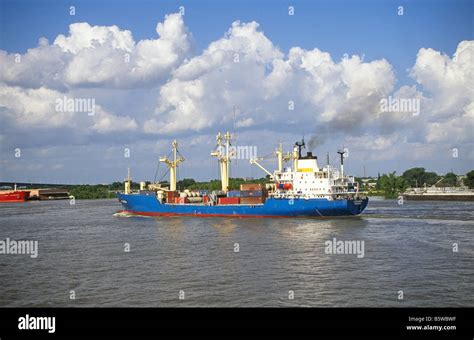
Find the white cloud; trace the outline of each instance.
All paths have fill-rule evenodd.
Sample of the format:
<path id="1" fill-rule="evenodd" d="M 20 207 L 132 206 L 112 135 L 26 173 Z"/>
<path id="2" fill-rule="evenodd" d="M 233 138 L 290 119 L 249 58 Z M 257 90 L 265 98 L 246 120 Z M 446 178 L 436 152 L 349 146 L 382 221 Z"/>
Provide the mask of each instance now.
<path id="1" fill-rule="evenodd" d="M 71 120 L 75 114 L 68 112 L 60 112 L 55 110 L 55 105 L 56 99 L 61 98 L 63 95 L 57 91 L 45 88 L 33 89 L 23 89 L 18 87 L 0 86 L 0 106 L 4 115 L 12 120 L 19 127 L 60 127 L 71 124 Z"/>
<path id="2" fill-rule="evenodd" d="M 427 124 L 427 130 L 426 139 L 428 143 L 439 142 L 446 142 L 454 144 L 457 143 L 472 143 L 474 140 L 474 103 L 472 102 L 467 106 L 465 107 L 463 113 L 452 117 L 441 122 L 431 122 Z"/>
<path id="3" fill-rule="evenodd" d="M 237 128 L 244 127 L 249 127 L 255 124 L 254 120 L 251 118 L 245 118 L 247 119 L 243 119 L 236 122 L 236 126 Z"/>
<path id="4" fill-rule="evenodd" d="M 87 23 L 83 22 L 84 23 L 74 23 L 69 26 L 69 35 L 65 36 L 61 34 L 56 37 L 54 44 L 60 47 L 63 51 L 71 53 L 75 55 L 79 54 L 81 51 L 93 49 L 99 46 L 107 45 L 112 49 L 118 49 L 132 52 L 135 44 L 131 32 L 127 30 L 121 30 L 116 26 L 91 26 Z"/>
<path id="5" fill-rule="evenodd" d="M 474 41 L 461 41 L 458 46 L 453 58 L 432 49 L 421 48 L 418 54 L 416 62 L 412 69 L 410 74 L 426 92 L 422 105 L 426 129 L 426 141 L 431 143 L 438 142 L 460 143 L 461 142 L 473 142 L 474 120 L 474 72 L 473 68 L 474 46 Z"/>
<path id="6" fill-rule="evenodd" d="M 99 105 L 95 104 L 93 115 L 89 116 L 90 111 L 77 112 L 64 109 L 58 110 L 57 105 L 58 101 L 64 101 L 64 94 L 54 90 L 44 88 L 34 89 L 23 89 L 19 87 L 4 86 L 0 86 L 0 108 L 3 115 L 17 128 L 58 128 L 69 127 L 79 131 L 86 132 L 91 129 L 99 133 L 105 133 L 119 131 L 136 130 L 138 125 L 135 120 L 127 116 L 117 116 L 110 113 L 105 110 Z M 68 99 L 72 100 L 77 99 L 71 96 Z M 92 98 L 77 98 L 91 100 Z"/>
<path id="7" fill-rule="evenodd" d="M 349 137 L 346 139 L 348 143 L 352 149 L 362 149 L 366 150 L 379 151 L 387 149 L 397 144 L 404 142 L 398 134 L 393 134 L 385 136 L 378 136 L 370 135 L 367 133 L 363 135 L 355 137 Z"/>
<path id="8" fill-rule="evenodd" d="M 411 70 L 410 74 L 432 98 L 429 108 L 429 113 L 435 117 L 448 117 L 453 115 L 462 113 L 465 108 L 471 104 L 474 97 L 474 70 L 473 66 L 474 54 L 474 41 L 462 41 L 459 44 L 453 58 L 434 50 L 430 48 L 422 48 L 419 50 L 415 64 Z"/>
<path id="9" fill-rule="evenodd" d="M 329 53 L 316 48 L 307 50 L 296 46 L 284 52 L 265 35 L 256 22 L 242 23 L 236 20 L 222 37 L 209 43 L 206 49 L 196 55 L 191 55 L 191 36 L 179 14 L 170 14 L 156 26 L 157 38 L 135 41 L 131 32 L 115 26 L 92 26 L 87 23 L 71 23 L 68 34 L 58 35 L 51 45 L 45 38 L 19 58 L 14 54 L 0 51 L 0 114 L 12 129 L 69 129 L 82 136 L 80 143 L 89 140 L 112 140 L 115 132 L 134 132 L 132 139 L 146 144 L 149 139 L 187 136 L 194 138 L 190 143 L 197 145 L 212 137 L 215 131 L 236 128 L 240 137 L 256 138 L 251 143 L 260 144 L 264 132 L 266 144 L 276 142 L 284 133 L 291 134 L 290 143 L 301 134 L 317 134 L 318 147 L 325 143 L 345 143 L 353 149 L 364 150 L 368 159 L 383 160 L 399 158 L 413 159 L 414 155 L 433 155 L 435 151 L 463 143 L 471 145 L 474 115 L 472 58 L 474 53 L 474 41 L 460 41 L 454 58 L 430 48 L 421 48 L 409 73 L 415 83 L 397 87 L 395 72 L 388 59 L 365 61 L 356 54 L 336 61 Z M 83 97 L 96 98 L 96 114 L 92 117 L 84 113 L 55 111 L 55 99 L 66 96 L 73 98 Z M 390 96 L 396 99 L 416 99 L 420 101 L 420 115 L 402 111 L 382 112 L 380 101 Z M 8 131 L 1 131 L 1 139 L 10 142 L 16 136 Z M 119 138 L 110 143 L 123 143 L 124 138 Z M 288 109 L 291 102 L 295 110 Z"/>
<path id="10" fill-rule="evenodd" d="M 247 23 L 234 22 L 224 37 L 211 43 L 203 53 L 184 63 L 173 72 L 173 77 L 161 89 L 155 118 L 150 119 L 147 124 L 146 132 L 171 134 L 182 131 L 201 131 L 213 126 L 231 126 L 232 116 L 228 114 L 236 104 L 240 109 L 237 119 L 239 126 L 246 127 L 287 122 L 294 124 L 305 124 L 312 122 L 310 128 L 320 121 L 339 129 L 351 129 L 370 119 L 370 115 L 376 112 L 380 99 L 393 89 L 395 78 L 391 65 L 385 60 L 377 60 L 365 64 L 357 55 L 339 62 L 334 62 L 329 54 L 316 49 L 307 51 L 298 47 L 292 48 L 286 57 L 259 29 L 255 22 Z M 295 110 L 289 111 L 289 101 L 294 102 Z"/>
<path id="11" fill-rule="evenodd" d="M 100 133 L 118 132 L 125 131 L 131 131 L 136 130 L 138 126 L 135 120 L 127 116 L 126 117 L 116 116 L 106 112 L 100 109 L 99 115 L 95 116 L 94 123 L 91 128 L 96 131 Z"/>
<path id="12" fill-rule="evenodd" d="M 30 49 L 23 55 L 8 54 L 4 51 L 0 51 L 0 81 L 10 85 L 35 88 L 43 86 L 64 91 L 69 88 L 80 87 L 96 87 L 123 88 L 147 86 L 155 86 L 168 77 L 171 71 L 181 63 L 190 51 L 190 36 L 180 14 L 171 14 L 166 16 L 164 23 L 158 23 L 156 29 L 159 38 L 135 42 L 130 31 L 121 29 L 116 26 L 92 26 L 87 23 L 74 23 L 70 25 L 68 36 L 58 35 L 50 46 L 45 38 L 41 39 L 38 47 Z"/>

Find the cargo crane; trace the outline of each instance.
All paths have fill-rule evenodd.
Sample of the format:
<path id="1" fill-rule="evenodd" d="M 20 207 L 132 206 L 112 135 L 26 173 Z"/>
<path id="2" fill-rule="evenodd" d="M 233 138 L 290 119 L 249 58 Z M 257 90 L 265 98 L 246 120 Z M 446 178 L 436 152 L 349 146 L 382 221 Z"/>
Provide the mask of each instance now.
<path id="1" fill-rule="evenodd" d="M 230 150 L 232 135 L 228 131 L 224 136 L 219 132 L 216 137 L 216 151 L 211 152 L 211 156 L 217 157 L 219 164 L 221 179 L 221 185 L 222 191 L 227 192 L 229 189 L 229 173 L 231 158 Z"/>
<path id="2" fill-rule="evenodd" d="M 170 175 L 170 186 L 169 190 L 171 191 L 175 191 L 176 189 L 176 176 L 178 164 L 184 161 L 185 159 L 179 153 L 177 149 L 178 144 L 176 140 L 173 140 L 172 145 L 172 151 L 173 157 L 171 160 L 166 157 L 160 157 L 159 161 L 164 163 L 169 167 Z M 178 157 L 179 154 L 179 159 Z"/>

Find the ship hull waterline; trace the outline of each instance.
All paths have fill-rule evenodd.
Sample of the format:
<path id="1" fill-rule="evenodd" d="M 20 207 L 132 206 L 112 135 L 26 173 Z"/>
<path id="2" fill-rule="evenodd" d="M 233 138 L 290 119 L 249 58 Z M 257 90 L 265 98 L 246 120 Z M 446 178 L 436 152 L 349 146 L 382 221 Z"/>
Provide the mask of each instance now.
<path id="1" fill-rule="evenodd" d="M 328 200 L 323 198 L 313 199 L 306 199 L 302 198 L 294 199 L 287 199 L 267 198 L 264 204 L 209 205 L 188 203 L 186 204 L 163 204 L 158 201 L 154 195 L 130 194 L 122 194 L 116 194 L 124 209 L 120 213 L 143 216 L 183 216 L 206 217 L 225 217 L 248 218 L 277 218 L 300 217 L 321 217 L 350 216 L 359 215 L 366 207 L 368 203 L 368 198 L 357 200 Z"/>

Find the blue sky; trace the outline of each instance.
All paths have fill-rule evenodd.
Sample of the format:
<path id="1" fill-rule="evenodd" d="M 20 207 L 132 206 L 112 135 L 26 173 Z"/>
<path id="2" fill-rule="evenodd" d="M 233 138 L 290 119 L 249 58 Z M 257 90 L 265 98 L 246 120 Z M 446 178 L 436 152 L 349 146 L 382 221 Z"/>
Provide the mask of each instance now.
<path id="1" fill-rule="evenodd" d="M 360 1 L 289 1 L 251 0 L 229 1 L 207 0 L 176 1 L 84 0 L 74 1 L 48 0 L 1 0 L 2 10 L 0 50 L 23 53 L 29 48 L 36 45 L 39 38 L 45 37 L 52 41 L 59 33 L 66 34 L 70 23 L 84 21 L 94 25 L 115 25 L 132 31 L 136 40 L 154 37 L 156 20 L 178 10 L 179 6 L 185 6 L 186 22 L 195 39 L 196 49 L 203 50 L 211 41 L 219 39 L 233 21 L 257 21 L 264 33 L 285 52 L 294 45 L 309 49 L 316 47 L 329 52 L 336 58 L 342 57 L 344 53 L 364 55 L 367 61 L 386 57 L 396 69 L 401 81 L 406 81 L 405 70 L 415 62 L 416 53 L 420 47 L 429 47 L 450 54 L 455 52 L 458 41 L 473 39 L 474 33 L 472 17 L 474 1 L 449 0 L 399 1 L 382 0 Z M 70 4 L 78 8 L 74 17 L 67 15 Z M 287 16 L 288 6 L 294 6 L 296 16 Z M 400 6 L 404 6 L 404 16 L 394 15 Z"/>
<path id="2" fill-rule="evenodd" d="M 3 52 L 5 74 L 0 79 L 0 109 L 3 168 L 0 179 L 97 183 L 120 179 L 127 165 L 135 164 L 137 176 L 148 179 L 155 169 L 155 162 L 149 162 L 150 153 L 167 154 L 172 138 L 182 138 L 183 153 L 188 152 L 188 165 L 181 170 L 187 177 L 202 179 L 216 176 L 214 164 L 207 167 L 200 159 L 208 160 L 214 134 L 232 126 L 226 115 L 234 104 L 242 109 L 240 140 L 250 145 L 258 143 L 262 153 L 269 153 L 278 139 L 287 142 L 287 148 L 304 133 L 308 139 L 321 131 L 324 136 L 318 146 L 321 160 L 327 151 L 334 152 L 343 145 L 353 145 L 355 157 L 347 163 L 355 175 L 362 175 L 364 166 L 369 175 L 420 166 L 442 173 L 453 170 L 461 174 L 473 168 L 473 142 L 466 129 L 472 126 L 472 99 L 470 95 L 469 64 L 456 62 L 453 53 L 472 50 L 474 1 L 207 1 L 106 1 L 0 0 L 0 48 Z M 96 122 L 87 121 L 83 117 L 51 114 L 50 125 L 47 110 L 36 115 L 35 108 L 54 107 L 54 100 L 64 96 L 94 98 L 102 111 Z M 389 96 L 412 99 L 421 98 L 422 108 L 419 119 L 398 114 L 386 118 L 380 115 L 376 102 Z M 143 58 L 145 67 L 140 77 L 116 67 L 117 72 L 103 66 L 121 59 L 116 53 L 132 48 L 132 56 Z M 68 40 L 72 35 L 88 37 L 88 28 L 75 26 L 78 30 L 70 34 L 70 25 L 83 22 L 102 29 L 103 46 L 93 46 Z M 181 5 L 186 9 L 181 21 L 168 19 L 169 35 L 164 44 L 134 50 L 143 41 L 158 41 L 156 25 L 165 22 L 165 17 L 178 12 Z M 212 44 L 220 51 L 243 53 L 245 70 L 220 60 Z M 184 128 L 173 128 L 179 102 L 187 103 L 186 114 L 177 120 Z M 238 168 L 242 176 L 260 176 L 259 172 L 240 161 Z M 20 160 L 12 158 L 12 150 L 20 146 L 26 156 Z M 299 109 L 287 115 L 285 106 L 294 98 Z M 123 160 L 121 149 L 134 148 L 132 159 Z M 135 48 L 130 46 L 124 31 L 131 31 Z M 17 65 L 12 61 L 16 52 L 22 55 L 22 64 Z M 461 157 L 453 158 L 450 151 L 459 147 Z M 319 66 L 328 55 L 331 59 L 326 69 Z M 113 33 L 108 27 L 116 24 L 122 33 Z M 37 46 L 40 37 L 46 37 L 50 43 Z M 167 60 L 164 66 L 152 57 L 156 55 Z M 76 6 L 76 16 L 69 16 L 70 5 Z M 288 16 L 288 6 L 294 6 L 295 15 Z M 65 41 L 55 42 L 57 35 L 65 35 Z M 341 61 L 345 53 L 349 56 L 351 63 Z M 102 164 L 103 154 L 110 158 L 107 164 Z M 95 76 L 103 71 L 105 75 L 98 81 Z M 124 45 L 111 49 L 108 43 Z M 211 140 L 196 147 L 196 141 Z M 398 15 L 399 6 L 403 6 L 403 15 Z M 152 125 L 159 133 L 149 132 Z M 262 147 L 262 139 L 270 141 Z"/>

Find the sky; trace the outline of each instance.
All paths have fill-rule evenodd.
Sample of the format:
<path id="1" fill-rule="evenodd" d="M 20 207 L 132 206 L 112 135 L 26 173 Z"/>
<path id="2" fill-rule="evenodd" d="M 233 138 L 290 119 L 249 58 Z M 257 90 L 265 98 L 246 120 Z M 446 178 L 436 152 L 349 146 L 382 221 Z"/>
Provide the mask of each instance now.
<path id="1" fill-rule="evenodd" d="M 318 154 L 320 163 L 325 163 L 327 152 L 333 165 L 337 165 L 336 150 L 347 147 L 346 171 L 358 176 L 406 170 L 417 165 L 442 174 L 451 171 L 462 174 L 474 168 L 473 128 L 474 108 L 473 100 L 474 1 L 123 1 L 0 1 L 0 181 L 59 183 L 107 183 L 124 178 L 130 165 L 134 180 L 154 180 L 159 157 L 169 154 L 171 140 L 178 139 L 180 151 L 186 160 L 179 168 L 178 177 L 205 180 L 218 177 L 217 161 L 210 156 L 217 132 L 233 131 L 236 137 L 233 145 L 257 148 L 259 157 L 268 156 L 263 164 L 271 170 L 277 165 L 271 155 L 279 141 L 287 151 L 304 135 L 308 151 Z M 266 175 L 244 158 L 233 161 L 231 177 L 258 177 Z M 94 112 L 84 107 L 59 105 L 73 101 L 91 104 Z M 158 179 L 164 175 L 163 163 L 158 170 Z"/>

